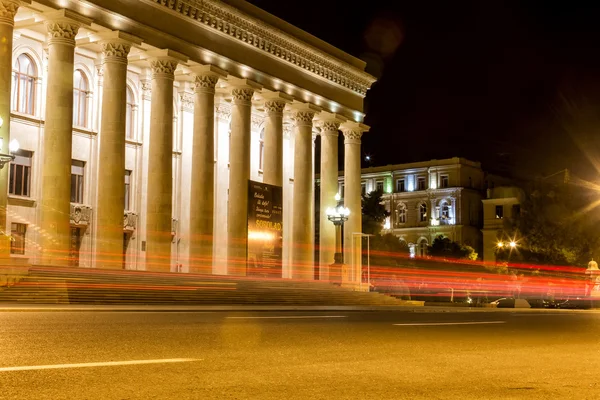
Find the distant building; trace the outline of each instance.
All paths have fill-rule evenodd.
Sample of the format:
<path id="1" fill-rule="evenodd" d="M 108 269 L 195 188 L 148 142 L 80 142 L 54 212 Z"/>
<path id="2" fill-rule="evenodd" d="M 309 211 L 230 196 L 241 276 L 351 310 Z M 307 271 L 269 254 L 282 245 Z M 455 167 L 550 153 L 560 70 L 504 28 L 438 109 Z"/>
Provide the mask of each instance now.
<path id="1" fill-rule="evenodd" d="M 483 262 L 495 262 L 496 258 L 495 251 L 499 243 L 509 243 L 511 238 L 506 237 L 505 229 L 507 220 L 514 220 L 520 213 L 520 208 L 523 198 L 523 191 L 515 186 L 502 186 L 487 188 L 486 198 L 482 200 L 483 206 L 483 227 L 482 231 L 483 237 Z"/>
<path id="2" fill-rule="evenodd" d="M 408 245 L 413 256 L 426 256 L 427 247 L 437 236 L 442 235 L 454 241 L 474 247 L 479 253 L 481 249 L 481 223 L 482 195 L 484 191 L 484 173 L 479 163 L 456 157 L 448 159 L 366 168 L 361 171 L 362 194 L 377 190 L 384 192 L 383 198 L 390 215 L 384 226 L 384 233 L 393 233 Z M 340 173 L 340 192 L 343 196 L 343 177 Z"/>

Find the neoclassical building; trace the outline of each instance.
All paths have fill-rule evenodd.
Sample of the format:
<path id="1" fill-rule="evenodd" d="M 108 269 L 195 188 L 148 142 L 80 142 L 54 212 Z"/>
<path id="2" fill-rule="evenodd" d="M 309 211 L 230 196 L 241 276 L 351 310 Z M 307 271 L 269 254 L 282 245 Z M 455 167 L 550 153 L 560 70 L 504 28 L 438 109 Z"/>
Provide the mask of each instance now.
<path id="1" fill-rule="evenodd" d="M 15 262 L 49 265 L 247 275 L 248 207 L 252 200 L 249 181 L 270 185 L 282 192 L 282 248 L 281 277 L 312 279 L 314 252 L 314 164 L 321 162 L 321 210 L 337 205 L 334 198 L 338 188 L 338 140 L 344 140 L 346 207 L 360 211 L 361 181 L 361 135 L 369 129 L 363 123 L 363 99 L 375 79 L 364 71 L 366 63 L 241 0 L 146 0 L 117 2 L 109 0 L 0 0 L 0 153 L 7 154 L 9 141 L 16 138 L 21 147 L 0 172 L 0 225 L 6 227 L 1 254 Z M 320 225 L 320 260 L 334 262 L 335 232 L 333 224 Z M 360 212 L 354 212 L 345 225 L 348 232 L 361 231 Z M 321 160 L 315 160 L 315 143 L 320 140 Z M 320 267 L 321 277 L 327 280 L 327 265 Z"/>
<path id="2" fill-rule="evenodd" d="M 474 247 L 477 251 L 481 251 L 482 195 L 484 188 L 484 174 L 480 163 L 461 158 L 454 158 L 368 168 L 362 169 L 361 188 L 363 194 L 378 190 L 383 193 L 382 199 L 390 215 L 385 224 L 383 233 L 392 233 L 404 241 L 409 248 L 412 256 L 426 256 L 427 247 L 437 236 L 442 235 L 454 241 Z M 340 176 L 340 191 L 345 191 L 344 177 Z"/>

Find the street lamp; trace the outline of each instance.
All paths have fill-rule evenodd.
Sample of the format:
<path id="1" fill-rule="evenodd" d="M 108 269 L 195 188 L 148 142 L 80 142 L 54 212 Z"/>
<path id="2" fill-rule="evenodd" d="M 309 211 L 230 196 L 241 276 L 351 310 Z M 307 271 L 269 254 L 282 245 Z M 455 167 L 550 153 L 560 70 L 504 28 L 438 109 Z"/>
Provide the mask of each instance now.
<path id="1" fill-rule="evenodd" d="M 4 154 L 3 151 L 4 146 L 3 143 L 3 138 L 0 137 L 0 169 L 1 169 L 8 163 L 14 160 L 15 156 L 14 153 L 16 153 L 19 149 L 19 144 L 17 140 L 15 139 L 11 140 L 8 147 L 9 147 L 9 153 L 11 154 Z"/>
<path id="2" fill-rule="evenodd" d="M 341 229 L 344 222 L 348 220 L 348 218 L 350 211 L 348 208 L 343 206 L 339 193 L 335 194 L 335 199 L 337 202 L 337 206 L 334 208 L 327 208 L 326 213 L 328 220 L 334 224 L 336 228 L 336 250 L 334 258 L 334 264 L 342 264 L 343 262 L 342 254 L 341 233 Z"/>

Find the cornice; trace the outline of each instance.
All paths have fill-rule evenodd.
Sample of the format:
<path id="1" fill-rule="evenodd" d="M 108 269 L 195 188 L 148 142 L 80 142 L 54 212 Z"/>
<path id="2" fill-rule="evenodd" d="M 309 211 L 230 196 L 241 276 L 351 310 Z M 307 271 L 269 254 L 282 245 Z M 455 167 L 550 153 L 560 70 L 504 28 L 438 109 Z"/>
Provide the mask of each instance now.
<path id="1" fill-rule="evenodd" d="M 363 96 L 376 80 L 373 76 L 359 69 L 345 63 L 312 46 L 307 44 L 256 18 L 251 17 L 231 6 L 216 0 L 143 0 L 158 4 L 195 21 L 209 28 L 227 35 L 244 43 L 330 81 Z"/>

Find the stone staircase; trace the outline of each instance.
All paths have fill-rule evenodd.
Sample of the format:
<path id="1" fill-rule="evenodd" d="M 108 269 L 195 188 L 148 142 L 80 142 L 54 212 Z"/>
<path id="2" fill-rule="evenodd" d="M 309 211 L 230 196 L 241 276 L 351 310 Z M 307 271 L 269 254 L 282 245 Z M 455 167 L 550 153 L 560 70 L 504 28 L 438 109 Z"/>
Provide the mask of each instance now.
<path id="1" fill-rule="evenodd" d="M 306 282 L 286 279 L 270 280 L 262 280 L 240 277 L 167 273 L 157 273 L 141 271 L 117 271 L 85 269 L 30 267 L 27 276 L 12 286 L 0 291 L 0 302 L 39 304 L 96 304 L 143 305 L 218 305 L 233 306 L 238 305 L 289 306 L 399 306 L 415 304 L 377 293 L 361 292 L 316 281 Z"/>

